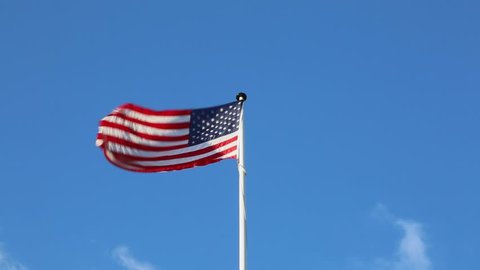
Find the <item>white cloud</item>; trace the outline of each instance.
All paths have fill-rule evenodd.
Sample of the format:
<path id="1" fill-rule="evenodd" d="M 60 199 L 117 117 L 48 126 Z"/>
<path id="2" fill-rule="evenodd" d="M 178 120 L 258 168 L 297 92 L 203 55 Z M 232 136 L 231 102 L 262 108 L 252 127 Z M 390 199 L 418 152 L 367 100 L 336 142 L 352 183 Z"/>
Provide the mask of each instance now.
<path id="1" fill-rule="evenodd" d="M 372 263 L 356 263 L 357 267 L 356 268 L 372 270 L 433 270 L 431 261 L 428 256 L 426 250 L 427 246 L 424 239 L 424 233 L 421 224 L 415 221 L 398 218 L 388 211 L 388 209 L 383 205 L 378 205 L 374 210 L 374 215 L 386 220 L 403 231 L 403 235 L 398 245 L 395 253 L 392 257 L 387 259 L 383 258 L 377 259 Z"/>
<path id="2" fill-rule="evenodd" d="M 125 246 L 117 246 L 113 251 L 113 256 L 116 261 L 121 265 L 127 269 L 130 270 L 155 270 L 155 267 L 150 264 L 151 263 L 145 262 L 141 262 L 134 258 L 127 247 Z"/>
<path id="3" fill-rule="evenodd" d="M 401 219 L 397 219 L 395 223 L 397 226 L 401 227 L 404 232 L 404 236 L 402 238 L 400 242 L 396 256 L 396 259 L 393 263 L 393 270 L 428 270 L 432 269 L 430 260 L 427 255 L 426 250 L 426 245 L 423 238 L 423 233 L 421 224 L 414 221 L 409 221 Z"/>
<path id="4" fill-rule="evenodd" d="M 20 263 L 14 260 L 8 255 L 4 249 L 2 244 L 0 242 L 0 270 L 27 270 L 27 267 L 26 267 Z"/>

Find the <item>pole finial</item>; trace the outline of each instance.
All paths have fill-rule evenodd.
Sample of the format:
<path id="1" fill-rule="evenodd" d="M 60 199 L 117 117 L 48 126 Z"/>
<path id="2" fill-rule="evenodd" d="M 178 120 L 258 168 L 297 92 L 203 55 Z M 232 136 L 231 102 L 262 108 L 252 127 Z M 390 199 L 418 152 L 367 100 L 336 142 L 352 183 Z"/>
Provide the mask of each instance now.
<path id="1" fill-rule="evenodd" d="M 247 95 L 243 92 L 239 92 L 236 96 L 237 101 L 243 102 L 247 100 Z"/>

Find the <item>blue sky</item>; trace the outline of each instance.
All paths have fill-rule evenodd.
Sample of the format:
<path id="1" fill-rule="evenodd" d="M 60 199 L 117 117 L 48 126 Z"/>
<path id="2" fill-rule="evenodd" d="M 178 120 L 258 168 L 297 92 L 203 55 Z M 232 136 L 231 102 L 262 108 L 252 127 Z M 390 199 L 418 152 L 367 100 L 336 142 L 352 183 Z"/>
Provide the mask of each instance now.
<path id="1" fill-rule="evenodd" d="M 139 174 L 121 170 L 109 164 L 94 144 L 99 120 L 117 106 L 128 101 L 154 109 L 197 108 L 231 102 L 240 89 L 250 96 L 245 106 L 249 269 L 422 270 L 479 269 L 480 229 L 480 127 L 480 49 L 480 5 L 478 1 L 161 1 L 24 1 L 0 0 L 0 114 L 1 126 L 0 189 L 0 270 L 140 270 L 237 269 L 237 169 L 233 160 L 184 171 L 156 174 Z"/>

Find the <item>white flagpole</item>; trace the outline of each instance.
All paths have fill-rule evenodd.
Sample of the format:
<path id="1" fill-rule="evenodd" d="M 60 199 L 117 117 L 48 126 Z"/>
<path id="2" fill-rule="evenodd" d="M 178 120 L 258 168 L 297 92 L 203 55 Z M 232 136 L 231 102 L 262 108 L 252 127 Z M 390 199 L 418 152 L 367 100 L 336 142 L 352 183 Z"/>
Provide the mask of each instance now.
<path id="1" fill-rule="evenodd" d="M 244 137 L 243 114 L 243 104 L 242 108 L 239 125 L 238 152 L 238 161 L 239 183 L 239 270 L 246 270 L 247 253 L 246 238 L 246 220 L 245 181 L 246 171 L 244 165 Z M 237 100 L 243 103 L 247 98 L 246 93 L 239 93 L 237 96 Z"/>

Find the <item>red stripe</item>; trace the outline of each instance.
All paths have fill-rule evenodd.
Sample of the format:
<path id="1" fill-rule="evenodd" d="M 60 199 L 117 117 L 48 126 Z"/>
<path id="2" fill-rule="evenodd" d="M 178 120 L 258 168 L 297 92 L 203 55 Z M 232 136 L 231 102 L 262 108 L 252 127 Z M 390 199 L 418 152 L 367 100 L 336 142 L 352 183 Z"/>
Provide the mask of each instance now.
<path id="1" fill-rule="evenodd" d="M 123 169 L 131 171 L 140 172 L 158 172 L 180 170 L 190 168 L 197 166 L 203 166 L 217 162 L 223 160 L 219 158 L 236 150 L 236 146 L 208 157 L 194 161 L 186 163 L 164 166 L 143 166 L 132 164 L 125 163 L 125 164 L 115 162 L 111 160 L 108 156 L 104 150 L 104 153 L 106 158 L 114 165 Z M 118 154 L 112 153 L 116 156 Z M 130 167 L 136 167 L 134 169 Z"/>
<path id="2" fill-rule="evenodd" d="M 178 145 L 172 146 L 150 146 L 134 143 L 130 141 L 123 139 L 103 134 L 98 134 L 96 139 L 100 139 L 102 140 L 106 143 L 111 142 L 123 145 L 124 146 L 138 149 L 139 150 L 148 151 L 159 152 L 173 150 L 184 148 L 189 145 L 187 144 Z"/>
<path id="3" fill-rule="evenodd" d="M 192 110 L 165 110 L 159 111 L 153 110 L 136 105 L 134 104 L 128 103 L 117 107 L 120 109 L 125 108 L 123 109 L 128 109 L 144 114 L 156 116 L 175 116 L 188 115 L 190 114 Z"/>
<path id="4" fill-rule="evenodd" d="M 118 124 L 109 122 L 104 120 L 100 121 L 100 126 L 109 127 L 119 129 L 123 131 L 128 132 L 134 135 L 136 135 L 142 138 L 159 141 L 178 141 L 187 140 L 189 139 L 189 135 L 176 136 L 164 136 L 152 135 L 143 133 L 136 131 L 131 128 Z"/>
<path id="5" fill-rule="evenodd" d="M 115 112 L 111 114 L 108 115 L 116 117 L 139 124 L 146 126 L 162 129 L 185 129 L 190 127 L 190 123 L 189 122 L 179 123 L 156 123 L 144 121 L 134 118 L 129 117 L 125 115 L 121 112 Z"/>
<path id="6" fill-rule="evenodd" d="M 189 152 L 178 154 L 165 156 L 151 157 L 143 157 L 135 156 L 119 153 L 114 153 L 118 158 L 127 162 L 132 161 L 159 161 L 175 159 L 182 158 L 191 157 L 207 153 L 224 146 L 237 140 L 237 136 L 233 137 L 233 138 L 205 148 Z M 188 151 L 188 147 L 185 147 L 185 151 Z M 236 145 L 231 147 L 236 149 Z"/>

